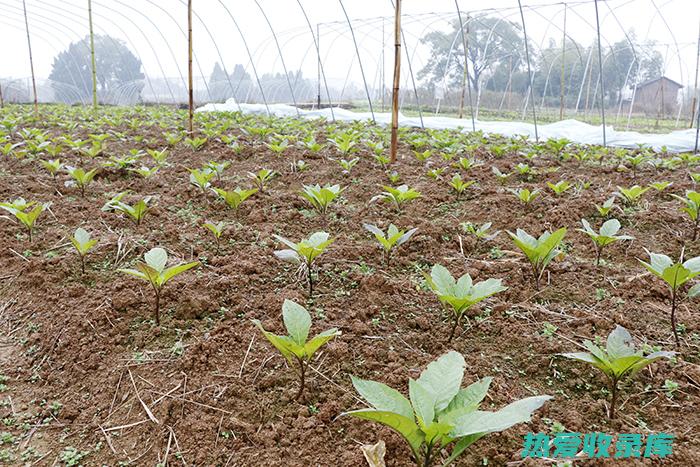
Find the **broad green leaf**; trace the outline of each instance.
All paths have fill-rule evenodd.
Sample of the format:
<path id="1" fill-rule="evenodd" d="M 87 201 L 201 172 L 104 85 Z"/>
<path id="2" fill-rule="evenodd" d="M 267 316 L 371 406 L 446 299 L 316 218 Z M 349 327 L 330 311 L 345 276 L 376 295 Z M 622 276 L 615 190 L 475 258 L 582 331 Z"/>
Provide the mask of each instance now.
<path id="1" fill-rule="evenodd" d="M 282 306 L 284 323 L 290 337 L 298 346 L 304 346 L 305 343 L 308 337 L 309 330 L 311 326 L 311 318 L 307 310 L 302 306 L 286 298 Z"/>
<path id="2" fill-rule="evenodd" d="M 440 411 L 444 410 L 459 391 L 463 377 L 466 364 L 463 356 L 459 353 L 454 351 L 450 351 L 429 364 L 421 374 L 417 381 L 421 386 L 427 389 L 430 393 L 435 395 L 435 410 Z"/>
<path id="3" fill-rule="evenodd" d="M 611 361 L 623 357 L 628 357 L 636 354 L 632 337 L 626 329 L 619 325 L 607 336 L 606 351 Z"/>
<path id="4" fill-rule="evenodd" d="M 192 262 L 188 263 L 185 263 L 170 267 L 165 270 L 162 274 L 162 284 L 164 284 L 172 278 L 188 270 L 198 266 L 201 263 L 197 262 Z"/>
<path id="5" fill-rule="evenodd" d="M 497 412 L 477 411 L 466 414 L 455 421 L 455 427 L 450 436 L 459 437 L 470 435 L 502 431 L 516 424 L 526 422 L 530 420 L 532 412 L 540 408 L 544 403 L 553 398 L 550 396 L 535 396 L 522 399 L 512 403 Z"/>
<path id="6" fill-rule="evenodd" d="M 304 346 L 304 352 L 307 358 L 311 358 L 316 351 L 322 346 L 329 341 L 342 333 L 336 328 L 331 329 L 327 330 L 320 333 L 308 341 Z"/>
<path id="7" fill-rule="evenodd" d="M 376 410 L 396 413 L 408 419 L 413 419 L 413 409 L 410 402 L 398 391 L 382 383 L 369 380 L 365 380 L 351 376 L 352 384 L 360 395 Z"/>
<path id="8" fill-rule="evenodd" d="M 145 260 L 148 265 L 154 269 L 159 273 L 163 272 L 167 262 L 168 257 L 166 252 L 163 248 L 157 247 L 152 249 L 144 255 Z"/>
<path id="9" fill-rule="evenodd" d="M 418 457 L 420 453 L 420 449 L 424 440 L 424 436 L 416 423 L 414 422 L 412 417 L 408 418 L 393 412 L 370 409 L 364 409 L 344 413 L 348 415 L 363 419 L 377 422 L 389 427 L 405 438 L 411 448 L 414 456 Z"/>
<path id="10" fill-rule="evenodd" d="M 415 412 L 419 424 L 424 431 L 431 426 L 435 417 L 435 407 L 437 400 L 437 394 L 416 380 L 409 379 L 409 394 L 410 400 Z"/>

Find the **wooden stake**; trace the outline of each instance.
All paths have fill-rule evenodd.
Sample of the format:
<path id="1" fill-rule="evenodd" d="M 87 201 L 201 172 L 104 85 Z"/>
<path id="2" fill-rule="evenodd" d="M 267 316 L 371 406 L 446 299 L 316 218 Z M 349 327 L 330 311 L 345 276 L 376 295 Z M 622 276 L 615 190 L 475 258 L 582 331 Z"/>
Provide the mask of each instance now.
<path id="1" fill-rule="evenodd" d="M 192 0 L 188 0 L 188 86 L 189 104 L 188 127 L 189 134 L 193 135 L 193 114 L 194 110 L 193 87 L 193 57 L 192 34 Z"/>
<path id="2" fill-rule="evenodd" d="M 4 108 L 4 101 L 2 91 L 2 82 L 0 82 L 0 108 Z"/>
<path id="3" fill-rule="evenodd" d="M 97 108 L 98 104 L 97 93 L 96 63 L 95 54 L 94 34 L 93 29 L 92 4 L 92 0 L 88 0 L 88 14 L 89 24 L 90 44 L 92 76 L 92 95 L 93 107 Z"/>
<path id="4" fill-rule="evenodd" d="M 565 71 L 566 49 L 566 22 L 567 6 L 565 3 L 564 6 L 563 35 L 562 48 L 560 86 L 560 114 L 559 119 L 563 120 L 564 115 L 565 85 Z"/>
<path id="5" fill-rule="evenodd" d="M 398 141 L 398 119 L 399 97 L 400 73 L 401 49 L 401 0 L 395 0 L 395 54 L 392 97 L 392 119 L 391 140 L 390 159 L 391 163 L 395 162 L 397 157 Z"/>
<path id="6" fill-rule="evenodd" d="M 25 25 L 28 46 L 31 75 L 33 91 L 34 103 L 34 109 L 35 113 L 38 113 L 38 101 L 34 68 L 33 63 L 33 59 L 31 43 L 29 30 L 27 13 L 26 4 L 26 0 L 23 0 L 23 6 Z"/>

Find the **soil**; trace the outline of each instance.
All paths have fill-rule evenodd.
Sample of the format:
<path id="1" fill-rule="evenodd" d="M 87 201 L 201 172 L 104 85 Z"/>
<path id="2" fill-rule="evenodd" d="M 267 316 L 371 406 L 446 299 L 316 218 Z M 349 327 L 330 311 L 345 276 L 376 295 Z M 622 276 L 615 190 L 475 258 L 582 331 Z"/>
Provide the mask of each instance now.
<path id="1" fill-rule="evenodd" d="M 62 173 L 55 183 L 34 157 L 0 157 L 0 200 L 25 199 L 53 203 L 39 219 L 33 241 L 9 217 L 0 220 L 0 373 L 9 379 L 0 395 L 1 431 L 12 433 L 15 443 L 1 446 L 13 457 L 7 464 L 66 465 L 65 448 L 76 448 L 82 465 L 365 466 L 360 445 L 386 441 L 388 466 L 414 466 L 404 441 L 388 429 L 340 414 L 363 406 L 352 387 L 349 375 L 381 381 L 407 394 L 408 378 L 416 378 L 425 365 L 450 349 L 462 352 L 467 362 L 464 385 L 486 376 L 495 377 L 483 409 L 495 410 L 518 398 L 542 394 L 555 395 L 529 422 L 481 439 L 455 465 L 552 465 L 547 461 L 520 461 L 524 434 L 561 429 L 574 432 L 637 433 L 665 432 L 674 434 L 673 455 L 663 463 L 676 466 L 700 465 L 700 367 L 700 322 L 696 302 L 684 301 L 678 310 L 682 344 L 676 362 L 660 361 L 621 386 L 617 420 L 608 420 L 606 382 L 600 373 L 556 354 L 576 351 L 583 339 L 603 338 L 619 323 L 642 342 L 673 350 L 667 289 L 638 263 L 647 249 L 677 257 L 684 245 L 686 258 L 700 254 L 700 244 L 682 241 L 693 227 L 670 194 L 693 188 L 687 169 L 659 170 L 644 166 L 636 175 L 607 166 L 541 157 L 532 163 L 541 173 L 528 182 L 513 176 L 503 187 L 492 174 L 491 165 L 510 172 L 524 158 L 513 153 L 496 158 L 483 148 L 472 154 L 485 163 L 463 175 L 478 182 L 459 200 L 450 189 L 447 175 L 438 182 L 426 176 L 427 169 L 451 165 L 438 156 L 421 163 L 404 144 L 394 170 L 423 196 L 397 212 L 388 204 L 370 201 L 389 181 L 365 148 L 356 153 L 361 160 L 347 176 L 339 168 L 337 151 L 327 148 L 316 155 L 292 147 L 281 158 L 234 126 L 227 133 L 240 136 L 240 154 L 213 138 L 198 152 L 181 143 L 169 150 L 168 165 L 150 179 L 104 169 L 82 197 Z M 258 318 L 267 329 L 282 334 L 281 303 L 288 298 L 307 306 L 314 318 L 312 334 L 336 326 L 343 334 L 318 352 L 311 365 L 304 400 L 296 403 L 297 374 L 250 323 Z M 508 289 L 474 308 L 449 344 L 450 317 L 424 285 L 420 272 L 439 262 L 457 276 L 469 271 L 476 281 L 501 277 Z M 665 191 L 648 190 L 637 207 L 614 211 L 632 241 L 606 247 L 600 268 L 594 266 L 595 253 L 589 238 L 577 230 L 583 217 L 600 227 L 594 204 L 602 204 L 618 187 L 664 180 L 674 183 Z M 202 266 L 170 281 L 163 290 L 160 327 L 154 326 L 152 290 L 116 269 L 130 266 L 155 245 L 166 248 L 173 262 L 199 260 Z M 212 161 L 233 163 L 213 185 L 228 188 L 251 186 L 245 173 L 267 167 L 280 173 L 264 190 L 243 203 L 238 213 L 188 183 L 188 170 Z M 312 300 L 292 267 L 276 259 L 274 233 L 295 241 L 321 229 L 331 233 L 336 241 L 318 261 L 318 283 Z M 552 262 L 540 291 L 535 290 L 528 264 L 504 231 L 522 228 L 532 234 L 567 226 L 566 255 Z M 116 128 L 125 138 L 109 138 L 105 156 L 125 154 L 130 148 L 163 147 L 163 130 L 133 111 L 143 124 Z M 388 268 L 372 235 L 361 227 L 364 222 L 419 230 L 393 257 Z M 325 216 L 315 214 L 299 195 L 302 184 L 339 183 L 346 190 Z M 100 209 L 113 194 L 130 189 L 129 202 L 152 195 L 152 208 L 139 227 L 122 215 Z M 503 233 L 489 243 L 475 246 L 459 227 L 463 221 L 488 222 Z M 85 275 L 68 238 L 81 225 L 100 241 L 87 256 Z M 545 185 L 560 180 L 590 183 L 590 188 L 555 196 Z M 506 188 L 542 189 L 542 195 L 526 210 Z M 201 226 L 205 220 L 230 222 L 218 253 L 210 232 Z M 660 460 L 583 461 L 582 465 L 659 465 Z M 60 136 L 65 130 L 49 120 L 33 125 Z M 290 160 L 307 160 L 310 169 L 293 173 Z M 80 163 L 76 156 L 65 152 L 60 159 L 72 165 Z M 679 385 L 670 397 L 663 384 L 667 379 Z M 92 131 L 79 127 L 70 133 L 83 139 Z M 328 129 L 318 123 L 319 142 Z"/>

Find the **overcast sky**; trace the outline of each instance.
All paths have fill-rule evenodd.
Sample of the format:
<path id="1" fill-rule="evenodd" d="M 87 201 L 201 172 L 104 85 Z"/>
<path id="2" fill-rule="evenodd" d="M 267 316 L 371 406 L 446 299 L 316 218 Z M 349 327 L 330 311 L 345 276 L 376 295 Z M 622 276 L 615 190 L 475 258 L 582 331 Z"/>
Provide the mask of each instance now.
<path id="1" fill-rule="evenodd" d="M 245 38 L 259 73 L 282 71 L 282 62 L 271 33 L 271 27 L 276 33 L 287 70 L 301 69 L 305 76 L 316 77 L 316 55 L 312 36 L 299 3 L 314 28 L 320 23 L 320 47 L 327 76 L 336 81 L 359 80 L 359 67 L 343 11 L 337 0 L 195 0 L 195 74 L 209 75 L 215 62 L 222 61 L 229 72 L 237 62 L 249 68 L 250 62 L 241 37 Z M 142 61 L 144 69 L 152 77 L 185 77 L 187 67 L 186 26 L 186 0 L 93 0 L 95 31 L 121 38 Z M 635 29 L 638 42 L 656 41 L 665 61 L 665 75 L 692 86 L 694 80 L 700 4 L 699 0 L 612 0 L 599 3 L 604 44 L 624 39 L 623 30 Z M 37 77 L 46 78 L 50 72 L 53 57 L 71 42 L 85 36 L 88 31 L 86 0 L 26 0 Z M 382 42 L 385 47 L 385 70 L 392 64 L 392 0 L 343 0 L 354 29 L 367 79 L 377 84 L 382 68 Z M 403 5 L 406 50 L 412 54 L 414 71 L 420 69 L 427 58 L 426 51 L 417 45 L 420 37 L 431 30 L 445 29 L 449 18 L 456 10 L 454 0 L 404 0 Z M 25 77 L 30 74 L 21 0 L 0 0 L 0 36 L 2 40 L 0 76 Z M 554 0 L 523 0 L 528 34 L 536 47 L 546 44 L 550 37 L 561 43 L 564 14 L 564 5 Z M 587 46 L 595 39 L 595 9 L 591 0 L 568 3 L 566 30 L 569 36 Z M 459 0 L 462 12 L 493 9 L 494 15 L 520 23 L 516 0 Z M 224 6 L 228 8 L 239 27 L 239 31 Z M 269 26 L 261 9 L 268 15 Z"/>

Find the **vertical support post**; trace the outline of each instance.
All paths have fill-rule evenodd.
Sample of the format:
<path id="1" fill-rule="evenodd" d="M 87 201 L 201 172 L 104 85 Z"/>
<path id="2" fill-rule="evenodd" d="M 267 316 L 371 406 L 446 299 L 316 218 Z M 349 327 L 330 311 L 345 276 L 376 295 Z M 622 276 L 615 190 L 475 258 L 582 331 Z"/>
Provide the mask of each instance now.
<path id="1" fill-rule="evenodd" d="M 385 23 L 385 19 L 386 18 L 382 17 L 382 41 L 381 64 L 380 74 L 381 78 L 381 112 L 383 113 L 385 110 L 385 91 L 386 93 L 385 84 Z"/>
<path id="2" fill-rule="evenodd" d="M 462 39 L 464 54 L 464 67 L 463 78 L 459 109 L 459 118 L 463 118 L 463 109 L 464 105 L 465 89 L 468 90 L 468 95 L 472 126 L 472 130 L 475 131 L 475 120 L 473 106 L 471 87 L 469 76 L 468 63 L 468 45 L 469 23 L 470 18 L 467 16 L 466 32 L 462 19 L 461 12 L 459 7 L 458 0 L 455 0 Z"/>
<path id="3" fill-rule="evenodd" d="M 600 96 L 602 126 L 603 146 L 607 146 L 606 135 L 605 106 L 605 92 L 603 72 L 602 53 L 602 49 L 600 28 L 598 4 L 598 0 L 594 0 L 596 20 L 598 47 L 599 71 L 599 79 L 601 91 Z"/>
<path id="4" fill-rule="evenodd" d="M 533 85 L 531 67 L 529 49 L 528 39 L 521 0 L 518 0 L 518 2 L 523 30 L 525 46 L 529 88 L 528 100 L 532 108 L 535 136 L 536 142 L 539 142 L 536 108 L 533 96 Z"/>
<path id="5" fill-rule="evenodd" d="M 23 8 L 28 48 L 32 83 L 34 104 L 34 109 L 35 113 L 38 113 L 38 100 L 36 84 L 31 43 L 28 21 L 26 5 L 26 0 L 23 0 Z"/>
<path id="6" fill-rule="evenodd" d="M 193 86 L 193 46 L 192 23 L 192 4 L 193 0 L 188 0 L 188 96 L 189 100 L 188 123 L 188 131 L 191 136 L 193 133 L 193 117 L 194 109 Z"/>
<path id="7" fill-rule="evenodd" d="M 97 92 L 96 63 L 95 54 L 94 33 L 93 28 L 92 4 L 92 0 L 88 0 L 88 15 L 89 23 L 90 45 L 91 60 L 92 84 L 92 93 L 93 107 L 97 108 L 98 105 Z"/>
<path id="8" fill-rule="evenodd" d="M 694 93 L 691 108 L 690 128 L 692 128 L 694 123 L 695 118 L 696 106 L 698 99 L 698 74 L 700 67 L 700 27 L 699 27 L 697 44 L 696 57 L 695 82 L 694 80 Z"/>
<path id="9" fill-rule="evenodd" d="M 398 141 L 398 122 L 399 100 L 400 73 L 401 51 L 401 0 L 395 0 L 395 17 L 394 40 L 395 44 L 393 84 L 392 95 L 392 118 L 391 139 L 390 158 L 391 164 L 395 162 L 397 157 Z"/>
<path id="10" fill-rule="evenodd" d="M 321 66 L 320 43 L 320 23 L 317 23 L 316 33 L 317 39 L 317 99 L 317 109 L 320 109 L 321 105 Z"/>
<path id="11" fill-rule="evenodd" d="M 2 83 L 0 80 L 0 108 L 4 108 L 4 101 L 2 91 Z"/>
<path id="12" fill-rule="evenodd" d="M 562 47 L 561 67 L 560 88 L 560 120 L 563 120 L 564 116 L 564 109 L 565 87 L 565 71 L 566 49 L 566 24 L 567 6 L 568 5 L 564 4 L 563 34 Z"/>

